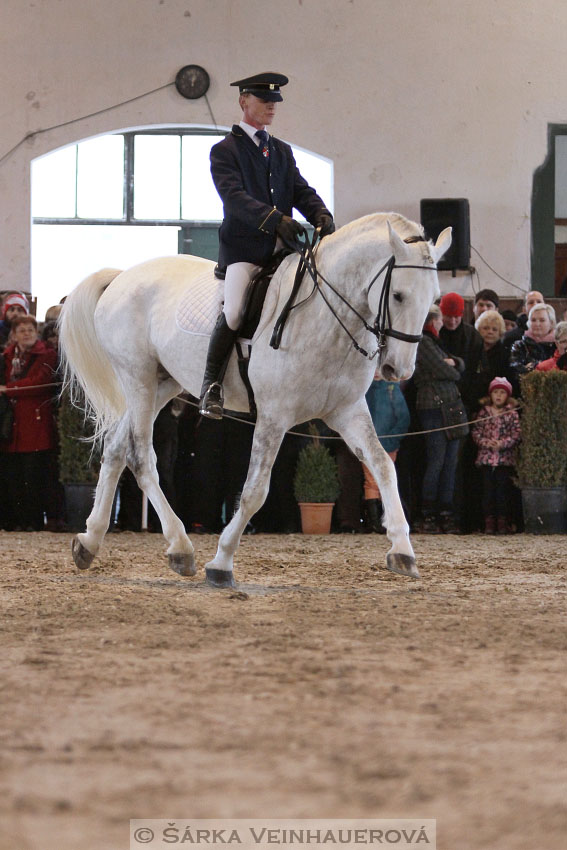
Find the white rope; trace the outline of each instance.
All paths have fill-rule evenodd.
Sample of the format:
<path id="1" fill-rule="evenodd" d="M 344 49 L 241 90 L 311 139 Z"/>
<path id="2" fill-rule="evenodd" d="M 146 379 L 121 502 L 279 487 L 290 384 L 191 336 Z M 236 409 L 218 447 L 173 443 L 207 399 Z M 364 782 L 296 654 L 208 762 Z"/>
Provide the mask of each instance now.
<path id="1" fill-rule="evenodd" d="M 472 425 L 480 421 L 487 421 L 488 419 L 497 418 L 510 411 L 505 410 L 500 413 L 493 414 L 453 425 L 444 426 L 433 429 L 395 434 L 377 435 L 379 439 L 385 439 L 389 437 L 398 438 L 403 438 L 407 436 L 418 436 L 448 430 L 466 425 Z M 286 433 L 290 435 L 313 439 L 328 440 L 343 440 L 342 436 L 336 436 L 312 435 L 290 429 Z M 224 412 L 223 417 L 255 427 L 255 422 Z M 198 403 L 189 400 L 178 395 L 177 399 L 193 407 L 199 407 Z M 523 405 L 519 401 L 517 409 Z"/>
<path id="2" fill-rule="evenodd" d="M 473 425 L 480 421 L 485 421 L 505 415 L 509 411 L 505 410 L 504 411 L 453 425 L 443 426 L 439 428 L 394 434 L 378 435 L 378 439 L 385 439 L 389 437 L 396 438 L 403 438 L 409 436 L 417 436 L 449 430 L 466 425 Z M 314 436 L 290 429 L 286 433 L 290 435 L 313 439 L 328 440 L 342 440 L 342 437 L 330 435 L 329 436 L 321 435 Z M 37 385 L 25 387 L 9 387 L 10 391 L 37 389 L 47 387 L 61 386 L 60 382 Z M 256 423 L 248 419 L 244 419 L 232 414 L 224 413 L 222 417 L 254 427 Z M 197 408 L 199 404 L 181 396 L 175 397 L 180 401 L 186 404 Z M 517 409 L 523 406 L 519 401 Z"/>

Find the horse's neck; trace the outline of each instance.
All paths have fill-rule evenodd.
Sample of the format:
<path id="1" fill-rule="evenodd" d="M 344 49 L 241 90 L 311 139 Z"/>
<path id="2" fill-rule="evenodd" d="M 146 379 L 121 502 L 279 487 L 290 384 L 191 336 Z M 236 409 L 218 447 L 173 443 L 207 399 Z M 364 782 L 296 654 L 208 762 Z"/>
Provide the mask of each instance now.
<path id="1" fill-rule="evenodd" d="M 326 246 L 322 243 L 317 262 L 318 267 L 322 275 L 355 306 L 358 301 L 362 307 L 367 305 L 367 288 L 377 271 L 388 261 L 392 254 L 388 238 L 378 239 L 375 234 L 368 234 L 365 238 L 345 239 Z"/>

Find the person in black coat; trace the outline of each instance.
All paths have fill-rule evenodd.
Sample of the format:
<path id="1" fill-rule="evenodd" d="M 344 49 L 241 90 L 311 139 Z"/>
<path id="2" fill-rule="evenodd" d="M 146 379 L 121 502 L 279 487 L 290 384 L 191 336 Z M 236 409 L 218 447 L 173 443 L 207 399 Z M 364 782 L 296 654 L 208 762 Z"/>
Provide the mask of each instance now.
<path id="1" fill-rule="evenodd" d="M 509 355 L 513 345 L 517 341 L 521 339 L 527 329 L 528 316 L 531 308 L 537 304 L 543 304 L 545 300 L 543 294 L 537 290 L 527 291 L 524 299 L 523 312 L 518 315 L 515 327 L 506 332 L 502 341 Z"/>
<path id="2" fill-rule="evenodd" d="M 465 303 L 463 298 L 459 293 L 451 292 L 443 295 L 439 304 L 443 320 L 443 325 L 439 332 L 439 338 L 446 351 L 464 361 L 465 367 L 459 383 L 459 392 L 468 411 L 476 406 L 477 398 L 473 387 L 474 377 L 478 370 L 483 348 L 483 341 L 478 331 L 473 326 L 463 322 Z"/>
<path id="3" fill-rule="evenodd" d="M 293 244 L 304 227 L 291 216 L 294 207 L 313 225 L 320 228 L 321 238 L 335 230 L 332 215 L 322 200 L 299 172 L 290 146 L 268 134 L 265 128 L 272 123 L 278 102 L 283 100 L 279 89 L 289 82 L 284 75 L 268 72 L 231 83 L 239 88 L 239 104 L 243 113 L 242 122 L 233 126 L 230 134 L 210 150 L 211 175 L 223 203 L 224 218 L 219 231 L 219 269 L 226 269 L 223 312 L 219 316 L 210 341 L 200 400 L 200 414 L 217 419 L 222 418 L 222 389 L 219 376 L 237 335 L 246 291 L 255 272 L 269 261 L 281 240 Z"/>
<path id="4" fill-rule="evenodd" d="M 502 341 L 505 331 L 504 319 L 498 311 L 485 311 L 476 321 L 475 326 L 483 340 L 483 351 L 471 387 L 471 393 L 475 400 L 472 412 L 476 415 L 482 406 L 479 400 L 489 395 L 489 385 L 495 377 L 504 377 L 513 385 L 514 393 L 518 392 L 519 388 L 509 362 L 509 354 Z"/>
<path id="5" fill-rule="evenodd" d="M 528 318 L 527 328 L 521 339 L 514 342 L 510 356 L 510 366 L 518 381 L 521 376 L 535 369 L 538 363 L 552 357 L 556 349 L 554 332 L 556 324 L 555 310 L 550 304 L 538 303 L 531 308 Z"/>

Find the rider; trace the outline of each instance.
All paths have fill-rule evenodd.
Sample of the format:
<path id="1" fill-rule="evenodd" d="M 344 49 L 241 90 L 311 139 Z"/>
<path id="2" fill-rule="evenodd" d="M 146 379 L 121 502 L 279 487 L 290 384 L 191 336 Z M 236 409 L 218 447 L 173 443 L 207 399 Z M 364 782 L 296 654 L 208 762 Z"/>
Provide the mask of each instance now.
<path id="1" fill-rule="evenodd" d="M 265 72 L 230 84 L 239 87 L 239 104 L 243 112 L 242 121 L 234 126 L 224 140 L 212 147 L 210 155 L 212 177 L 223 204 L 224 218 L 219 231 L 219 269 L 226 269 L 223 312 L 219 316 L 210 340 L 200 400 L 200 414 L 220 420 L 223 408 L 222 389 L 219 377 L 237 336 L 245 294 L 251 279 L 261 266 L 265 265 L 283 240 L 293 243 L 304 228 L 291 217 L 294 206 L 313 225 L 320 228 L 321 238 L 336 230 L 332 215 L 315 191 L 300 174 L 289 145 L 268 134 L 265 129 L 274 119 L 277 102 L 284 100 L 279 89 L 288 83 L 288 78 L 282 74 Z"/>

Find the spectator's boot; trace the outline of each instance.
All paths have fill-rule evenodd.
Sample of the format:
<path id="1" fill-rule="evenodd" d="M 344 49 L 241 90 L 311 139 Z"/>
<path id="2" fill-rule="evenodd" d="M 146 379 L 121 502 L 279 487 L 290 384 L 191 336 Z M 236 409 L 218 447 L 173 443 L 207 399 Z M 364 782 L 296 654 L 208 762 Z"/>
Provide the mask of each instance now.
<path id="1" fill-rule="evenodd" d="M 496 530 L 499 535 L 508 534 L 510 533 L 509 528 L 507 517 L 503 516 L 498 516 L 496 522 L 497 526 Z"/>
<path id="2" fill-rule="evenodd" d="M 221 419 L 223 414 L 223 400 L 222 379 L 224 375 L 224 368 L 237 336 L 237 331 L 233 331 L 227 324 L 224 313 L 220 313 L 210 339 L 204 377 L 200 395 L 199 414 L 214 419 Z"/>
<path id="3" fill-rule="evenodd" d="M 452 510 L 441 510 L 439 514 L 439 520 L 442 532 L 448 534 L 460 534 L 460 529 L 458 523 Z"/>
<path id="4" fill-rule="evenodd" d="M 431 534 L 436 534 L 443 533 L 438 523 L 436 511 L 434 508 L 424 505 L 422 509 L 422 520 L 417 525 L 416 530 L 418 533 Z"/>
<path id="5" fill-rule="evenodd" d="M 382 524 L 381 519 L 383 511 L 383 506 L 381 500 L 377 499 L 369 499 L 364 502 L 365 514 L 365 531 L 368 533 L 386 534 L 386 531 Z"/>
<path id="6" fill-rule="evenodd" d="M 492 535 L 496 533 L 496 520 L 494 516 L 486 516 L 484 520 L 484 534 Z"/>

